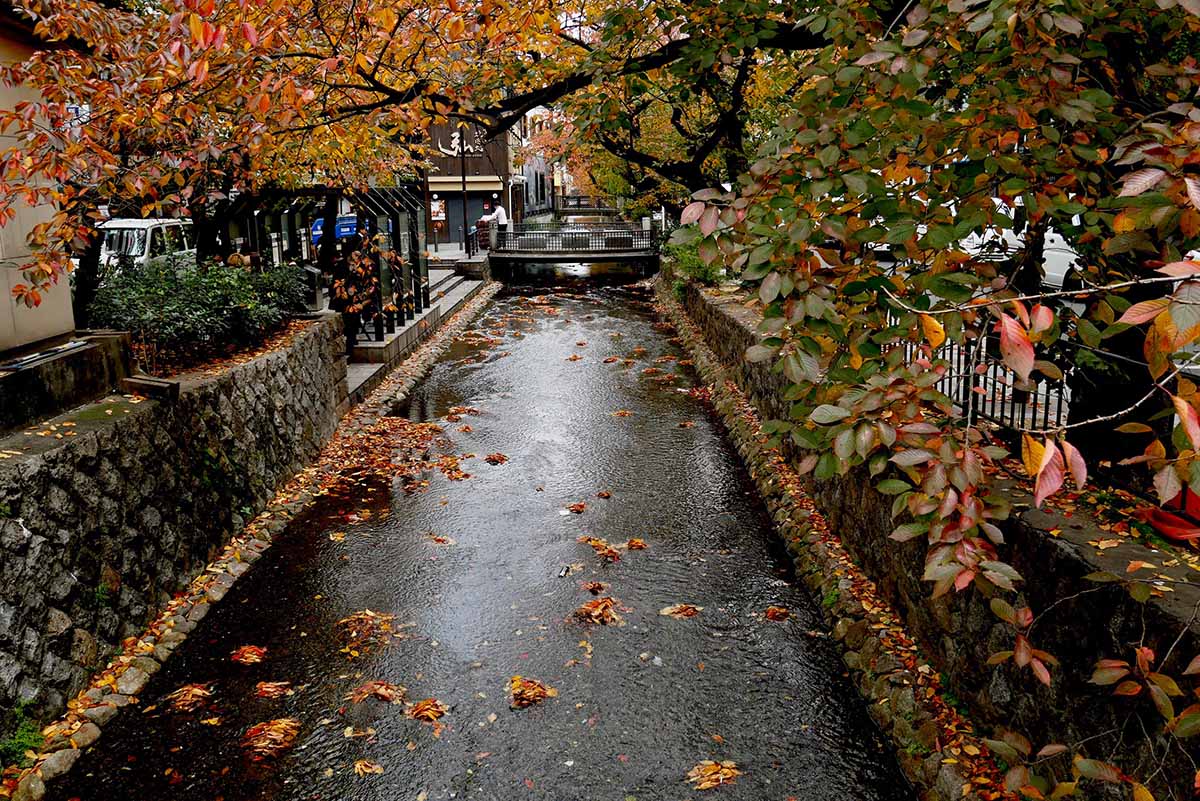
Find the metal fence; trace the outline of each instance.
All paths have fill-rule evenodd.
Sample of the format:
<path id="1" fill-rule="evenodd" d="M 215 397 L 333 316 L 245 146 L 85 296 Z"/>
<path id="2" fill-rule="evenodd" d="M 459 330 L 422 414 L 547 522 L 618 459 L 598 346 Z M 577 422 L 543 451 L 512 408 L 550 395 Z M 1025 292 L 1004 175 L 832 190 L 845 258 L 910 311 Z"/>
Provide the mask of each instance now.
<path id="1" fill-rule="evenodd" d="M 564 195 L 555 198 L 555 209 L 560 212 L 573 211 L 604 211 L 615 212 L 618 208 L 616 200 L 608 196 L 588 195 Z"/>
<path id="2" fill-rule="evenodd" d="M 605 226 L 596 228 L 573 226 L 562 229 L 528 229 L 524 226 L 517 226 L 521 230 L 496 231 L 496 252 L 608 253 L 641 252 L 653 252 L 658 246 L 656 231 L 638 228 Z"/>

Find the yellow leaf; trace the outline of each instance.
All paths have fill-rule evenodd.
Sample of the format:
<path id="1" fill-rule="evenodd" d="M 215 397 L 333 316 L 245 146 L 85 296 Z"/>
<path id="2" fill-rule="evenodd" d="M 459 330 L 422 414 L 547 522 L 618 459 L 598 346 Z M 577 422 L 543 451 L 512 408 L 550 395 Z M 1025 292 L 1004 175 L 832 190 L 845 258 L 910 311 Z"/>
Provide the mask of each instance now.
<path id="1" fill-rule="evenodd" d="M 945 342 L 946 338 L 944 328 L 940 322 L 930 315 L 922 314 L 920 317 L 920 322 L 923 333 L 926 339 L 934 349 L 938 348 Z"/>
<path id="2" fill-rule="evenodd" d="M 1036 477 L 1040 468 L 1043 456 L 1045 450 L 1044 446 L 1028 434 L 1023 434 L 1021 456 L 1023 465 L 1028 475 L 1032 477 Z"/>
<path id="3" fill-rule="evenodd" d="M 1134 783 L 1133 788 L 1132 797 L 1133 801 L 1155 801 L 1154 796 L 1144 785 Z"/>

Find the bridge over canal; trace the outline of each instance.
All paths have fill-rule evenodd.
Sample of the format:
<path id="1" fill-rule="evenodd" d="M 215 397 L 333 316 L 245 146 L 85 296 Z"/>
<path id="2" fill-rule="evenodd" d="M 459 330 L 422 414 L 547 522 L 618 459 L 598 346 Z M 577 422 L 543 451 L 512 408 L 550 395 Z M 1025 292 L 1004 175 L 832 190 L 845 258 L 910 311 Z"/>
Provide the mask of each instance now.
<path id="1" fill-rule="evenodd" d="M 662 237 L 658 229 L 624 221 L 615 220 L 599 222 L 543 223 L 526 223 L 510 226 L 509 230 L 494 230 L 490 232 L 489 260 L 493 271 L 503 272 L 517 264 L 585 263 L 618 263 L 640 266 L 644 273 L 653 273 L 657 268 Z"/>

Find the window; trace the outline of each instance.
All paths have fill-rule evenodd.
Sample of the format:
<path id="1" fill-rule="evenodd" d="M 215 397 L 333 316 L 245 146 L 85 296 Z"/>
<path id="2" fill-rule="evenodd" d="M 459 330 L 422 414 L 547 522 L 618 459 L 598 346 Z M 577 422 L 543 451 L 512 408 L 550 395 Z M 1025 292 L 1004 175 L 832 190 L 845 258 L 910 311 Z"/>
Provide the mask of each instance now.
<path id="1" fill-rule="evenodd" d="M 146 243 L 146 233 L 145 229 L 121 228 L 110 228 L 105 230 L 103 249 L 107 254 L 115 256 L 140 256 L 144 254 Z"/>
<path id="2" fill-rule="evenodd" d="M 151 232 L 149 256 L 152 258 L 166 255 L 167 251 L 167 246 L 164 229 L 161 227 L 154 227 Z"/>

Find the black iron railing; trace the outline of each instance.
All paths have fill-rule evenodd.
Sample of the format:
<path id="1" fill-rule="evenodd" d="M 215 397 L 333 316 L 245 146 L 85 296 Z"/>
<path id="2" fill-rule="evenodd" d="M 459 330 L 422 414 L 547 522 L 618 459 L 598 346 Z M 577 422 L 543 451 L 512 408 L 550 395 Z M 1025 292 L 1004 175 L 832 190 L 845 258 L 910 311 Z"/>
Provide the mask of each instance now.
<path id="1" fill-rule="evenodd" d="M 497 231 L 494 252 L 601 253 L 652 252 L 657 248 L 658 238 L 654 230 L 629 227 L 580 227 L 574 226 L 558 229 L 530 228 L 522 224 L 517 230 Z"/>
<path id="2" fill-rule="evenodd" d="M 615 198 L 596 195 L 562 195 L 555 198 L 555 208 L 560 212 L 578 211 L 615 212 L 618 208 Z"/>

